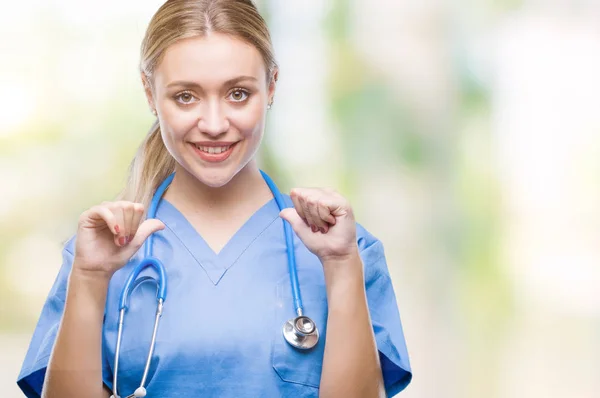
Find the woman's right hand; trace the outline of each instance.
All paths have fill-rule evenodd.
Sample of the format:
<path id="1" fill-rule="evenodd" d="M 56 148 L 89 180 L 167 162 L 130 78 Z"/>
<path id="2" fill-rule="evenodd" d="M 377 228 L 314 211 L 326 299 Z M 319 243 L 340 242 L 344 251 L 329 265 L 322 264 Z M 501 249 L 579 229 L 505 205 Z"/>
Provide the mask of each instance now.
<path id="1" fill-rule="evenodd" d="M 95 206 L 82 213 L 79 219 L 75 245 L 75 251 L 73 269 L 89 275 L 105 278 L 110 278 L 116 271 L 124 266 L 139 249 L 147 238 L 154 232 L 164 229 L 165 225 L 159 219 L 147 219 L 140 224 L 144 209 L 143 204 L 126 201 L 118 201 L 116 202 L 104 202 L 100 205 Z"/>

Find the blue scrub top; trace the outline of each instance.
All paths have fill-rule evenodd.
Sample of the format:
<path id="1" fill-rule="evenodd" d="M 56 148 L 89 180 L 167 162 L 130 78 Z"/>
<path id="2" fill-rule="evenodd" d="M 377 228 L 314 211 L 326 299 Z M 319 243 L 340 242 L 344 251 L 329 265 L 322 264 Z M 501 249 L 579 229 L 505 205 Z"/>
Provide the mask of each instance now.
<path id="1" fill-rule="evenodd" d="M 275 199 L 268 202 L 249 219 L 218 254 L 214 253 L 194 228 L 172 204 L 163 199 L 157 210 L 157 216 L 167 227 L 154 235 L 154 255 L 165 263 L 168 280 L 168 293 L 159 327 L 156 346 L 146 386 L 149 397 L 314 397 L 318 396 L 327 326 L 327 300 L 322 264 L 304 245 L 298 237 L 294 236 L 298 275 L 305 313 L 315 321 L 321 336 L 319 343 L 310 351 L 298 351 L 287 344 L 282 334 L 283 323 L 295 316 L 287 263 L 283 225 Z M 388 396 L 394 396 L 408 385 L 412 375 L 398 309 L 381 242 L 357 224 L 358 243 L 365 270 L 366 294 Z M 63 264 L 46 302 L 35 330 L 17 382 L 27 397 L 39 397 L 64 306 L 68 277 L 73 262 L 74 242 L 73 237 L 63 249 Z M 141 280 L 132 293 L 125 319 L 119 366 L 118 387 L 120 396 L 130 395 L 139 386 L 150 344 L 156 308 L 156 284 Z M 124 268 L 115 273 L 109 285 L 103 331 L 103 381 L 112 390 L 114 360 L 121 290 L 130 272 L 143 255 L 143 247 Z M 294 206 L 286 194 L 285 200 L 288 207 Z M 152 275 L 153 270 L 147 269 L 141 275 Z"/>

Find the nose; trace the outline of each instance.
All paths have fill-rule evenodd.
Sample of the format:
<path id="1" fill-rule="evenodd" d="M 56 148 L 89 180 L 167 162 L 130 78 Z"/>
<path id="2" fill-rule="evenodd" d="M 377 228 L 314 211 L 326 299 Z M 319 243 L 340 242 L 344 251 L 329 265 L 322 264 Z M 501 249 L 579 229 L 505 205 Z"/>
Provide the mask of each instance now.
<path id="1" fill-rule="evenodd" d="M 225 106 L 218 101 L 206 101 L 205 106 L 201 108 L 197 125 L 201 132 L 211 136 L 218 136 L 228 131 L 229 129 L 229 120 L 227 116 Z"/>

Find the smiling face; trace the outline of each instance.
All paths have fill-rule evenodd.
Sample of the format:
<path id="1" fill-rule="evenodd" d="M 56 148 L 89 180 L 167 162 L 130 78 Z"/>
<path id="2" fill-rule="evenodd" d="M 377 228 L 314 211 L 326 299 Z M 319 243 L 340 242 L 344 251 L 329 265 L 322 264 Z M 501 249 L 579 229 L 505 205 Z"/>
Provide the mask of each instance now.
<path id="1" fill-rule="evenodd" d="M 275 86 L 274 79 L 267 80 L 267 70 L 260 54 L 255 47 L 231 36 L 215 33 L 204 36 L 181 40 L 168 48 L 153 75 L 152 89 L 147 88 L 146 93 L 151 106 L 157 111 L 162 137 L 166 147 L 178 164 L 178 169 L 182 168 L 201 182 L 212 187 L 220 187 L 226 184 L 252 160 L 258 149 L 263 135 L 267 106 L 273 97 Z"/>

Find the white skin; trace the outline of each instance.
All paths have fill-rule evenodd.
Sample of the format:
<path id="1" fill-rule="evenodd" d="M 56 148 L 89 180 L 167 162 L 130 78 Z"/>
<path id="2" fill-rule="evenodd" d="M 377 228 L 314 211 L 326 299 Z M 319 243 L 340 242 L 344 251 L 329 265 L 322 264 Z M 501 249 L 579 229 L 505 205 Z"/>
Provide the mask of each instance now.
<path id="1" fill-rule="evenodd" d="M 225 35 L 214 34 L 182 40 L 168 48 L 154 73 L 152 82 L 142 75 L 150 107 L 158 114 L 163 141 L 176 162 L 176 176 L 165 197 L 183 212 L 216 252 L 221 248 L 248 217 L 272 197 L 261 177 L 254 158 L 263 137 L 267 108 L 275 92 L 276 71 L 270 81 L 263 59 L 255 47 L 245 42 Z M 301 237 L 320 257 L 345 254 L 351 251 L 356 238 L 354 220 L 348 202 L 331 190 L 315 189 L 295 189 L 290 193 L 297 212 L 281 214 L 292 222 L 296 216 L 305 221 L 304 225 L 294 223 Z M 236 143 L 231 156 L 223 162 L 211 163 L 199 157 L 192 143 L 211 143 L 215 142 Z M 328 232 L 330 225 L 335 224 L 335 215 L 342 218 L 341 226 L 334 229 L 327 239 L 313 237 L 310 232 Z"/>
<path id="2" fill-rule="evenodd" d="M 276 70 L 269 80 L 262 57 L 255 47 L 232 37 L 214 33 L 207 36 L 183 40 L 168 48 L 150 81 L 142 77 L 150 107 L 157 111 L 164 143 L 176 162 L 176 176 L 165 195 L 190 221 L 215 251 L 222 247 L 245 220 L 273 196 L 261 176 L 254 158 L 263 137 L 267 105 L 274 98 Z M 381 372 L 365 295 L 362 263 L 356 241 L 356 228 L 352 210 L 347 200 L 333 190 L 316 188 L 296 188 L 290 194 L 295 207 L 281 211 L 280 216 L 289 221 L 300 239 L 323 263 L 327 290 L 329 314 L 320 390 L 321 397 L 367 397 L 384 396 Z M 103 203 L 83 212 L 79 219 L 74 258 L 62 321 L 49 365 L 43 396 L 79 396 L 83 390 L 91 397 L 107 397 L 111 394 L 102 384 L 101 358 L 103 313 L 110 279 L 138 250 L 150 234 L 166 227 L 157 219 L 142 221 L 143 204 L 121 201 Z M 228 160 L 218 163 L 203 161 L 195 151 L 191 142 L 236 142 L 234 149 Z M 347 333 L 348 325 L 352 325 L 353 333 Z"/>
<path id="3" fill-rule="evenodd" d="M 187 39 L 177 42 L 168 48 L 150 80 L 142 75 L 150 107 L 157 112 L 164 144 L 176 162 L 176 176 L 164 198 L 174 204 L 196 228 L 215 252 L 219 251 L 250 215 L 270 199 L 271 195 L 260 174 L 255 158 L 263 136 L 268 104 L 272 102 L 275 89 L 277 70 L 268 73 L 264 61 L 257 49 L 243 41 L 225 35 L 212 33 L 206 36 Z M 232 154 L 224 161 L 216 163 L 205 161 L 197 154 L 194 144 L 206 145 L 221 143 L 235 143 Z"/>
<path id="4" fill-rule="evenodd" d="M 272 197 L 259 172 L 255 157 L 263 135 L 267 108 L 274 95 L 277 70 L 268 75 L 263 59 L 255 47 L 235 38 L 215 33 L 206 36 L 182 40 L 169 47 L 155 70 L 152 81 L 142 76 L 149 104 L 158 114 L 163 140 L 170 153 L 176 160 L 176 176 L 165 196 L 184 213 L 207 241 L 219 249 L 252 213 Z M 149 234 L 165 227 L 159 220 L 147 220 L 140 225 L 141 203 L 123 202 L 105 202 L 82 215 L 76 253 L 89 266 L 95 264 L 109 275 L 125 264 L 130 256 L 140 247 Z M 333 190 L 317 188 L 295 188 L 290 193 L 295 208 L 282 211 L 281 216 L 289 221 L 305 245 L 322 260 L 343 258 L 356 252 L 356 231 L 353 213 L 348 201 Z M 208 142 L 236 143 L 230 157 L 222 162 L 207 162 L 198 155 L 192 143 L 204 143 Z M 99 252 L 96 239 L 102 237 L 106 244 Z M 114 247 L 108 246 L 109 231 L 113 236 Z"/>
<path id="5" fill-rule="evenodd" d="M 209 188 L 223 188 L 246 167 L 255 169 L 254 156 L 258 149 L 264 132 L 267 104 L 271 102 L 275 91 L 275 79 L 267 80 L 267 72 L 261 56 L 256 48 L 242 41 L 214 33 L 207 36 L 182 40 L 168 48 L 161 62 L 154 72 L 152 90 L 146 90 L 151 107 L 157 111 L 164 143 L 177 162 L 177 172 L 186 172 L 196 179 L 194 186 L 216 196 L 216 191 Z M 237 142 L 234 152 L 227 160 L 217 163 L 204 162 L 190 146 L 190 142 L 208 142 L 218 141 Z"/>

